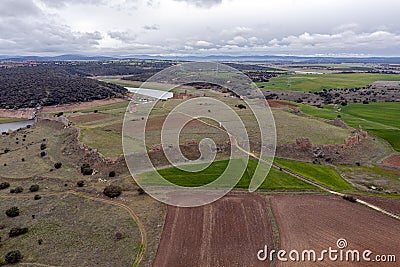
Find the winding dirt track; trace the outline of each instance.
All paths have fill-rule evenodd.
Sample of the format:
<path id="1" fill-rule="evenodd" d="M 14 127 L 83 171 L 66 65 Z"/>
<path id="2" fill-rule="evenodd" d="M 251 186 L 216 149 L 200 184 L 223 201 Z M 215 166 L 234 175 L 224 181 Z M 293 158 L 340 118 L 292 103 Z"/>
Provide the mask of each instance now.
<path id="1" fill-rule="evenodd" d="M 132 218 L 136 223 L 137 224 L 141 234 L 141 242 L 143 246 L 143 247 L 136 256 L 132 266 L 138 266 L 138 265 L 141 261 L 142 260 L 146 250 L 147 246 L 147 237 L 145 229 L 142 223 L 139 218 L 132 209 L 128 206 L 120 202 L 112 200 L 96 197 L 85 194 L 78 192 L 73 192 L 71 193 L 81 197 L 87 198 L 92 200 L 117 206 L 125 209 L 130 214 Z"/>
<path id="2" fill-rule="evenodd" d="M 272 227 L 267 211 L 266 201 L 261 196 L 250 194 L 234 194 L 226 196 L 211 204 L 194 208 L 186 208 L 169 206 L 165 225 L 158 251 L 154 263 L 155 267 L 166 266 L 182 267 L 187 266 L 215 267 L 222 266 L 243 266 L 243 262 L 248 266 L 270 266 L 264 262 L 257 261 L 257 252 L 267 244 L 272 248 L 273 240 Z"/>

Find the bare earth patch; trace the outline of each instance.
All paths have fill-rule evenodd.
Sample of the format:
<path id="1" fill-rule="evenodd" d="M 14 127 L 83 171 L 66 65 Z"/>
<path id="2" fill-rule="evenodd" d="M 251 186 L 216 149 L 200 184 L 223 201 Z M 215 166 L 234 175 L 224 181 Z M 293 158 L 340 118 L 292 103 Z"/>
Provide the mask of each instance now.
<path id="1" fill-rule="evenodd" d="M 43 113 L 50 113 L 65 112 L 81 110 L 96 107 L 116 103 L 127 101 L 121 98 L 111 98 L 113 99 L 96 100 L 88 102 L 81 102 L 61 105 L 49 106 L 44 107 L 41 111 Z M 34 114 L 37 109 L 31 108 L 23 108 L 18 110 L 8 109 L 0 109 L 0 117 L 19 118 L 30 119 Z"/>
<path id="2" fill-rule="evenodd" d="M 356 196 L 356 198 L 357 198 L 372 204 L 392 213 L 396 214 L 400 216 L 400 199 L 393 199 L 380 197 L 368 196 Z"/>
<path id="3" fill-rule="evenodd" d="M 335 249 L 339 249 L 336 245 L 337 240 L 343 238 L 347 240 L 348 245 L 344 251 L 357 249 L 362 252 L 367 249 L 372 251 L 373 255 L 384 254 L 393 254 L 399 257 L 398 252 L 398 248 L 400 241 L 400 222 L 392 218 L 367 208 L 358 204 L 352 203 L 337 197 L 332 196 L 314 195 L 277 195 L 270 198 L 271 206 L 280 230 L 281 248 L 287 251 L 296 250 L 300 251 L 312 249 L 319 253 L 318 258 L 322 250 Z M 335 262 L 329 261 L 325 256 L 325 261 L 319 262 L 279 262 L 277 266 L 377 266 L 375 262 Z M 379 266 L 397 266 L 396 263 L 388 264 L 380 263 Z"/>
<path id="4" fill-rule="evenodd" d="M 400 168 L 400 155 L 396 155 L 392 156 L 384 160 L 382 164 L 386 166 L 398 168 Z"/>
<path id="5" fill-rule="evenodd" d="M 52 106 L 43 107 L 42 113 L 47 113 L 66 112 L 73 111 L 82 110 L 95 107 L 112 104 L 127 101 L 121 98 L 111 98 L 113 99 L 93 100 L 95 101 L 85 102 L 73 103 L 69 104 Z"/>
<path id="6" fill-rule="evenodd" d="M 270 220 L 267 214 L 266 201 L 258 195 L 241 194 L 239 195 L 229 195 L 209 205 L 195 208 L 188 208 L 168 207 L 168 212 L 162 237 L 154 263 L 155 266 L 243 266 L 243 262 L 248 266 L 270 266 L 257 260 L 257 252 L 267 244 L 272 248 L 272 229 Z"/>
<path id="7" fill-rule="evenodd" d="M 284 101 L 276 100 L 268 100 L 269 107 L 274 108 L 285 108 L 294 107 L 292 108 L 298 107 L 297 105 L 289 103 Z"/>

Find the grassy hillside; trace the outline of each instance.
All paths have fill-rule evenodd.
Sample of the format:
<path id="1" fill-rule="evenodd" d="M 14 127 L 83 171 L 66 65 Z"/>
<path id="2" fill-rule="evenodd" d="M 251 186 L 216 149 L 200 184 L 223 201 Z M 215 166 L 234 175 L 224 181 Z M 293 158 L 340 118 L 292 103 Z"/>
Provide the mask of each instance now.
<path id="1" fill-rule="evenodd" d="M 350 134 L 350 130 L 341 128 L 328 124 L 316 119 L 312 119 L 296 115 L 280 109 L 274 109 L 273 113 L 275 121 L 277 133 L 277 138 L 278 144 L 294 143 L 298 137 L 308 137 L 312 143 L 321 145 L 324 144 L 343 144 L 345 138 L 347 138 Z"/>
<path id="2" fill-rule="evenodd" d="M 73 124 L 81 129 L 80 141 L 91 147 L 98 149 L 99 152 L 108 157 L 120 156 L 123 152 L 122 145 L 122 124 L 124 116 L 128 103 L 127 101 L 83 110 L 67 114 L 69 119 L 73 122 Z"/>
<path id="3" fill-rule="evenodd" d="M 141 241 L 139 228 L 127 211 L 122 208 L 72 195 L 62 195 L 58 196 L 47 196 L 39 201 L 33 200 L 33 196 L 28 196 L 24 198 L 0 199 L 0 220 L 4 226 L 0 231 L 0 235 L 3 239 L 0 248 L 0 257 L 13 250 L 20 250 L 24 258 L 24 264 L 18 265 L 40 266 L 131 266 L 135 257 L 140 251 Z M 12 238 L 7 237 L 8 233 L 12 227 L 27 227 L 29 232 L 24 235 Z M 17 206 L 22 214 L 16 218 L 10 218 L 6 216 L 4 211 L 13 206 Z M 124 233 L 123 238 L 117 242 L 114 237 L 117 231 Z M 32 213 L 37 217 L 32 219 Z M 38 240 L 42 241 L 38 245 Z"/>
<path id="4" fill-rule="evenodd" d="M 326 166 L 294 161 L 293 160 L 279 159 L 275 159 L 275 162 L 283 167 L 308 178 L 319 183 L 335 190 L 340 191 L 353 190 L 350 184 L 340 177 L 340 176 L 333 168 Z"/>
<path id="5" fill-rule="evenodd" d="M 371 84 L 376 81 L 384 80 L 389 81 L 400 81 L 400 75 L 382 74 L 360 73 L 352 73 L 350 74 L 303 74 L 291 75 L 290 78 L 291 85 L 288 87 L 288 76 L 284 75 L 279 77 L 273 78 L 268 82 L 264 83 L 257 83 L 257 85 L 264 86 L 263 90 L 279 90 L 302 91 L 322 91 L 323 89 L 342 88 L 346 88 L 363 87 Z"/>
<path id="6" fill-rule="evenodd" d="M 310 115 L 328 119 L 333 119 L 340 115 L 342 120 L 349 125 L 353 127 L 361 127 L 386 140 L 398 151 L 400 151 L 400 118 L 399 114 L 400 110 L 400 102 L 381 102 L 379 103 L 368 103 L 370 104 L 353 103 L 341 108 L 341 111 L 337 111 L 332 105 L 325 106 L 321 109 L 304 105 L 301 106 L 301 111 Z"/>

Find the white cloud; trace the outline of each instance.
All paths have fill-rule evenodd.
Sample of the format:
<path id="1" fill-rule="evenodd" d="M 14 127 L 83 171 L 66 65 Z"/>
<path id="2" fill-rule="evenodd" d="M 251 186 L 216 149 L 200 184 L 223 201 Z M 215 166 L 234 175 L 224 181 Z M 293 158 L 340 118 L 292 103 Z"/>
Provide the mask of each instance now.
<path id="1" fill-rule="evenodd" d="M 338 49 L 341 50 L 355 50 L 359 48 L 367 46 L 367 47 L 383 49 L 400 47 L 400 35 L 398 34 L 382 31 L 357 33 L 353 31 L 344 31 L 344 32 L 332 34 L 311 34 L 306 32 L 297 36 L 292 35 L 279 40 L 275 39 L 272 40 L 267 44 L 275 48 L 279 48 L 279 47 L 287 49 L 293 48 L 294 49 L 309 48 L 322 49 L 334 51 Z"/>
<path id="2" fill-rule="evenodd" d="M 231 45 L 242 45 L 247 43 L 247 39 L 241 36 L 238 36 L 234 37 L 231 41 L 230 39 L 227 43 Z"/>
<path id="3" fill-rule="evenodd" d="M 186 2 L 188 4 L 193 5 L 197 7 L 205 8 L 209 8 L 213 6 L 218 5 L 222 3 L 222 0 L 176 0 L 174 1 L 182 2 Z"/>
<path id="4" fill-rule="evenodd" d="M 204 48 L 213 46 L 214 45 L 210 42 L 205 41 L 203 40 L 198 40 L 200 41 L 196 41 L 194 44 L 194 46 Z"/>

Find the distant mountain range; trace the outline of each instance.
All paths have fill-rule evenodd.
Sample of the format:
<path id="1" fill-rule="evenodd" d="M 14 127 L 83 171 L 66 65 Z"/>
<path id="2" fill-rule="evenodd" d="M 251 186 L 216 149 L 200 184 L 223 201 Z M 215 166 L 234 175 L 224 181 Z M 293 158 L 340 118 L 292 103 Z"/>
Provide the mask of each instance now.
<path id="1" fill-rule="evenodd" d="M 5 61 L 23 62 L 30 61 L 78 61 L 83 60 L 81 61 L 100 60 L 108 60 L 117 59 L 116 57 L 100 56 L 90 56 L 80 55 L 66 54 L 68 55 L 50 56 L 12 56 L 0 55 L 0 60 Z"/>
<path id="2" fill-rule="evenodd" d="M 239 56 L 220 55 L 198 56 L 163 56 L 141 55 L 119 56 L 91 56 L 83 55 L 65 54 L 67 55 L 51 56 L 14 56 L 0 55 L 0 60 L 3 61 L 24 62 L 29 61 L 96 61 L 134 59 L 153 59 L 157 60 L 200 61 L 250 61 L 261 62 L 261 61 L 274 63 L 303 63 L 318 64 L 341 63 L 377 63 L 400 64 L 400 57 L 332 57 L 310 56 L 277 56 L 265 55 L 257 56 L 259 55 Z"/>

